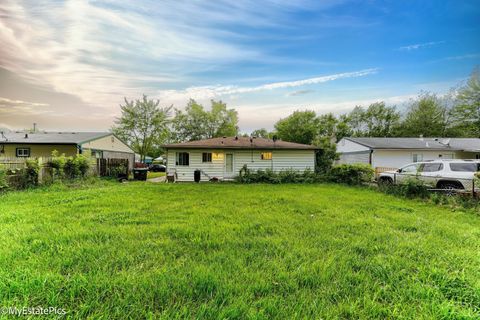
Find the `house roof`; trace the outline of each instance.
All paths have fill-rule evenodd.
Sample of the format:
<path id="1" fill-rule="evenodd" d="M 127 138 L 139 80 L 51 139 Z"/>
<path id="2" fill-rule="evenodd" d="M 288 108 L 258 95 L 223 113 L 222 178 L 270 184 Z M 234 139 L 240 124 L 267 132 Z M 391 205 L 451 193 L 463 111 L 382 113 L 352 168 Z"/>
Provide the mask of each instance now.
<path id="1" fill-rule="evenodd" d="M 308 150 L 315 150 L 319 148 L 309 145 L 289 142 L 255 137 L 254 138 L 246 137 L 219 137 L 221 138 L 216 138 L 171 144 L 164 145 L 165 148 L 180 148 L 221 149 L 285 149 Z"/>
<path id="2" fill-rule="evenodd" d="M 16 131 L 18 132 L 6 132 L 2 135 L 0 132 L 0 143 L 29 144 L 82 144 L 86 142 L 110 135 L 110 132 L 43 132 L 29 133 Z"/>
<path id="3" fill-rule="evenodd" d="M 349 138 L 344 138 L 346 139 L 372 149 L 411 149 L 434 150 L 466 151 L 473 152 L 480 152 L 480 138 Z"/>

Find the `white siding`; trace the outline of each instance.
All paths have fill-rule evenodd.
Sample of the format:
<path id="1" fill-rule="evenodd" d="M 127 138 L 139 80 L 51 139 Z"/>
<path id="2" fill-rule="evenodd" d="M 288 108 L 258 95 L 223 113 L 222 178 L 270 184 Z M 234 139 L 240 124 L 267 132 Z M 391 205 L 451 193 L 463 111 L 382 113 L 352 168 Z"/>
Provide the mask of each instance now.
<path id="1" fill-rule="evenodd" d="M 179 181 L 194 181 L 194 170 L 199 169 L 208 174 L 211 178 L 216 177 L 220 179 L 229 178 L 225 173 L 225 153 L 232 153 L 234 165 L 233 176 L 237 175 L 241 168 L 246 164 L 248 168 L 253 170 L 266 169 L 270 169 L 277 171 L 288 169 L 303 171 L 308 168 L 314 171 L 315 163 L 315 154 L 314 150 L 227 150 L 173 149 L 169 149 L 167 153 L 167 171 L 176 170 Z M 212 158 L 212 163 L 202 163 L 202 152 L 216 152 L 223 153 L 223 159 L 214 161 Z M 190 166 L 176 166 L 176 152 L 188 152 L 190 155 Z M 261 160 L 261 152 L 272 152 L 272 160 Z M 202 174 L 201 180 L 208 180 L 207 176 Z"/>
<path id="2" fill-rule="evenodd" d="M 451 151 L 451 152 L 440 151 L 424 150 L 374 150 L 372 157 L 372 165 L 374 168 L 378 167 L 399 168 L 413 162 L 413 155 L 416 154 L 421 155 L 424 161 L 427 160 L 445 159 L 452 158 L 462 158 L 463 154 L 458 152 Z"/>
<path id="3" fill-rule="evenodd" d="M 358 152 L 361 151 L 368 151 L 371 149 L 367 147 L 357 143 L 344 138 L 337 143 L 337 152 L 340 153 Z"/>
<path id="4" fill-rule="evenodd" d="M 202 153 L 207 152 L 215 152 L 224 154 L 222 150 L 204 150 L 184 149 L 180 149 L 176 150 L 172 149 L 167 151 L 167 171 L 171 169 L 175 169 L 179 181 L 194 181 L 194 171 L 198 169 L 203 171 L 205 174 L 202 173 L 201 180 L 208 180 L 207 174 L 211 178 L 215 177 L 223 180 L 224 170 L 224 159 L 220 160 L 215 160 L 212 158 L 212 163 L 202 163 Z M 189 152 L 189 166 L 176 166 L 176 152 Z"/>
<path id="5" fill-rule="evenodd" d="M 339 161 L 338 159 L 337 164 L 369 164 L 370 162 L 370 155 L 371 151 L 369 150 L 367 151 L 361 151 L 357 152 L 345 153 L 340 154 Z"/>
<path id="6" fill-rule="evenodd" d="M 90 141 L 82 144 L 82 148 L 87 149 L 95 149 L 99 150 L 112 151 L 130 153 L 135 153 L 132 149 L 112 134 L 107 136 Z"/>

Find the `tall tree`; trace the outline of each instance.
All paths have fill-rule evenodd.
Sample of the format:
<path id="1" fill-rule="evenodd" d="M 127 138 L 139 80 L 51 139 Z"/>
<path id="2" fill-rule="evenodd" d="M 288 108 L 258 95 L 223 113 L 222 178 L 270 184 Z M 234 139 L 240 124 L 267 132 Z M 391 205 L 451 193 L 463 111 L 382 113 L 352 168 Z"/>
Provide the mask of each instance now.
<path id="1" fill-rule="evenodd" d="M 369 105 L 366 110 L 359 106 L 356 106 L 348 115 L 344 116 L 344 133 L 350 133 L 355 136 L 364 137 L 389 137 L 395 135 L 395 130 L 399 127 L 400 114 L 395 107 L 389 107 L 385 105 L 385 102 L 377 102 Z"/>
<path id="2" fill-rule="evenodd" d="M 205 139 L 224 136 L 234 136 L 238 134 L 238 117 L 237 112 L 233 109 L 227 109 L 226 104 L 220 101 L 211 100 L 211 111 L 206 111 L 202 105 L 191 99 L 187 105 L 184 111 L 179 110 L 175 110 L 175 116 L 172 122 L 172 128 L 173 140 L 178 141 L 188 141 Z"/>
<path id="3" fill-rule="evenodd" d="M 143 98 L 129 101 L 124 97 L 125 105 L 120 105 L 121 111 L 121 117 L 116 119 L 115 124 L 112 131 L 133 148 L 136 152 L 140 154 L 142 162 L 146 155 L 150 153 L 155 146 L 162 143 L 168 137 L 168 127 L 169 115 L 172 107 L 159 108 L 159 100 L 149 100 L 145 94 Z"/>
<path id="4" fill-rule="evenodd" d="M 236 136 L 238 133 L 238 113 L 233 109 L 227 109 L 226 104 L 220 101 L 211 100 L 211 111 L 207 113 L 207 120 L 208 118 L 207 127 L 207 133 L 210 138 L 216 137 L 227 136 Z"/>
<path id="5" fill-rule="evenodd" d="M 480 137 L 480 69 L 477 69 L 473 71 L 466 85 L 460 88 L 457 98 L 458 104 L 453 108 L 452 113 L 453 120 L 456 125 L 461 128 L 465 136 L 476 137 Z"/>
<path id="6" fill-rule="evenodd" d="M 314 111 L 296 111 L 286 118 L 280 120 L 275 124 L 275 128 L 280 139 L 285 140 L 285 141 L 301 143 L 306 144 L 312 144 L 313 141 L 318 134 L 318 126 L 319 122 L 317 117 Z"/>
<path id="7" fill-rule="evenodd" d="M 346 119 L 350 128 L 351 132 L 353 136 L 363 136 L 365 131 L 366 130 L 364 121 L 365 113 L 364 109 L 360 106 L 355 106 L 353 110 L 346 116 Z"/>
<path id="8" fill-rule="evenodd" d="M 448 111 L 446 107 L 442 105 L 440 100 L 435 95 L 428 93 L 422 93 L 418 98 L 411 103 L 405 118 L 402 124 L 402 128 L 400 132 L 402 136 L 408 136 L 412 137 L 414 136 L 437 137 L 446 136 L 448 128 Z"/>
<path id="9" fill-rule="evenodd" d="M 256 137 L 269 139 L 273 137 L 274 134 L 272 132 L 268 132 L 265 128 L 260 128 L 262 129 L 257 129 L 253 131 L 252 130 L 251 136 Z"/>
<path id="10" fill-rule="evenodd" d="M 366 129 L 365 136 L 372 137 L 390 137 L 394 135 L 394 131 L 398 128 L 400 117 L 400 113 L 396 111 L 396 107 L 387 107 L 383 101 L 381 102 L 377 102 L 369 105 L 363 116 L 363 120 L 365 124 Z"/>

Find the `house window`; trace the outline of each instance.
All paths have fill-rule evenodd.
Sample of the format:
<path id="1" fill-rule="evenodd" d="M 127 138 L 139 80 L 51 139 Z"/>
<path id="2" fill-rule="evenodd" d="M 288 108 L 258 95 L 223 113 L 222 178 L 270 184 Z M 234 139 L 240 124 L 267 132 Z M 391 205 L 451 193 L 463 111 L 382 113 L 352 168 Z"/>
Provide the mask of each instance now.
<path id="1" fill-rule="evenodd" d="M 264 152 L 262 153 L 261 154 L 261 159 L 264 160 L 271 160 L 272 158 L 272 152 Z"/>
<path id="2" fill-rule="evenodd" d="M 99 150 L 91 150 L 91 155 L 96 158 L 99 159 L 99 158 L 103 158 L 103 151 Z"/>
<path id="3" fill-rule="evenodd" d="M 423 161 L 423 154 L 413 154 L 413 162 L 419 162 Z"/>
<path id="4" fill-rule="evenodd" d="M 189 153 L 185 152 L 179 152 L 177 153 L 176 154 L 176 165 L 179 166 L 189 166 Z"/>
<path id="5" fill-rule="evenodd" d="M 211 163 L 212 161 L 212 153 L 202 153 L 202 162 L 205 163 Z"/>
<path id="6" fill-rule="evenodd" d="M 16 148 L 16 156 L 19 157 L 30 157 L 30 148 Z"/>
<path id="7" fill-rule="evenodd" d="M 212 153 L 212 158 L 214 161 L 217 160 L 223 161 L 224 157 L 224 154 L 222 153 Z"/>

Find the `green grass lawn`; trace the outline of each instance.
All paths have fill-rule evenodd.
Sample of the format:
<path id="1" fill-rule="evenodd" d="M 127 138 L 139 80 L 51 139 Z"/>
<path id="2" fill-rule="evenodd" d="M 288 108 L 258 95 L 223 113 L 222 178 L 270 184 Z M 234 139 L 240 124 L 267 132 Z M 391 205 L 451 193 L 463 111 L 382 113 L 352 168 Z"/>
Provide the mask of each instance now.
<path id="1" fill-rule="evenodd" d="M 105 182 L 100 184 L 72 189 L 57 187 L 0 195 L 0 306 L 54 306 L 66 309 L 70 317 L 104 319 L 146 318 L 263 319 L 371 319 L 478 319 L 480 315 L 480 216 L 470 212 L 452 211 L 419 202 L 395 198 L 371 190 L 333 185 L 273 185 L 117 183 Z"/>
<path id="2" fill-rule="evenodd" d="M 164 176 L 167 174 L 164 172 L 153 172 L 149 171 L 147 174 L 147 179 L 150 179 Z"/>

